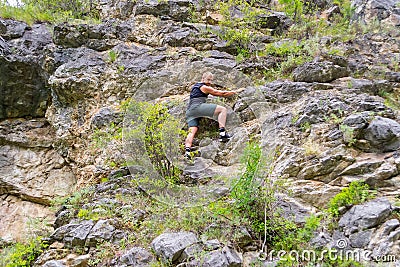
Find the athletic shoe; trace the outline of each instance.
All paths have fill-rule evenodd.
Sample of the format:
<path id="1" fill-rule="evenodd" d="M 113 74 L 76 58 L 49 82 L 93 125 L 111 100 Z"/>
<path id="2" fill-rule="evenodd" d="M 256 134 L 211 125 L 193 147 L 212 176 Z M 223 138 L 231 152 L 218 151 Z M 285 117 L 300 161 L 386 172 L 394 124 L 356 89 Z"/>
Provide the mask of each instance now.
<path id="1" fill-rule="evenodd" d="M 226 131 L 224 132 L 220 132 L 219 142 L 220 140 L 220 142 L 224 142 L 224 143 L 229 141 L 231 137 Z"/>

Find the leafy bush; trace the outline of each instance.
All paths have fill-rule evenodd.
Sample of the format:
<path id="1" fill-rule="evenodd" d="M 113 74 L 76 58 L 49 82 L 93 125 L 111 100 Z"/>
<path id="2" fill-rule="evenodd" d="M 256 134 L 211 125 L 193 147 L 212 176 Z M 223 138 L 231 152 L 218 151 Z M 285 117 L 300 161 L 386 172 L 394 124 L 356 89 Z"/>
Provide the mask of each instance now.
<path id="1" fill-rule="evenodd" d="M 0 17 L 14 19 L 24 21 L 29 24 L 42 21 L 55 22 L 65 21 L 71 19 L 84 19 L 97 21 L 99 18 L 99 14 L 94 0 L 70 0 L 66 1 L 62 0 L 22 0 L 23 5 L 15 7 L 8 5 L 5 0 L 0 0 Z"/>
<path id="2" fill-rule="evenodd" d="M 363 182 L 358 181 L 354 181 L 349 184 L 349 187 L 342 189 L 343 190 L 330 200 L 327 211 L 330 214 L 334 216 L 339 216 L 339 208 L 349 205 L 353 205 L 362 203 L 369 199 L 374 195 L 369 192 L 369 186 Z"/>
<path id="3" fill-rule="evenodd" d="M 298 21 L 301 17 L 303 10 L 303 2 L 300 0 L 279 0 L 279 4 L 285 5 L 284 6 L 285 12 L 290 16 L 296 21 Z"/>
<path id="4" fill-rule="evenodd" d="M 227 1 L 217 1 L 217 7 L 224 18 L 220 23 L 222 30 L 222 34 L 218 34 L 221 38 L 227 41 L 231 44 L 235 44 L 238 48 L 238 54 L 248 58 L 254 51 L 252 51 L 251 45 L 255 38 L 255 30 L 256 20 L 258 15 L 263 13 L 265 11 L 255 8 L 253 1 L 235 0 L 229 0 Z M 236 17 L 233 13 L 234 9 L 239 9 L 243 16 Z"/>
<path id="5" fill-rule="evenodd" d="M 126 128 L 124 134 L 127 140 L 135 140 L 144 146 L 145 152 L 150 160 L 153 168 L 167 181 L 175 184 L 180 182 L 182 171 L 170 160 L 178 158 L 183 150 L 183 143 L 185 132 L 181 128 L 180 122 L 171 115 L 166 107 L 159 103 L 154 104 L 152 103 L 131 101 L 125 108 L 127 113 L 132 116 L 129 127 L 132 126 L 131 129 Z M 135 153 L 135 149 L 143 150 L 142 146 L 138 149 L 137 145 L 129 148 L 129 153 Z M 142 158 L 135 158 L 143 161 L 143 155 L 138 155 Z M 143 151 L 137 151 L 137 153 L 143 153 Z M 139 161 L 137 164 L 142 165 Z"/>
<path id="6" fill-rule="evenodd" d="M 267 243 L 271 244 L 286 235 L 287 232 L 296 227 L 292 221 L 282 218 L 280 211 L 277 207 L 278 199 L 277 194 L 286 191 L 282 181 L 274 180 L 268 176 L 274 159 L 273 155 L 263 155 L 261 148 L 257 142 L 251 140 L 248 144 L 244 152 L 242 159 L 245 169 L 243 173 L 232 190 L 231 197 L 235 200 L 231 211 L 237 213 L 249 220 L 253 231 L 262 239 Z"/>
<path id="7" fill-rule="evenodd" d="M 11 247 L 5 249 L 0 256 L 3 258 L 4 262 L 0 262 L 2 266 L 11 267 L 27 267 L 32 265 L 36 259 L 43 251 L 48 245 L 43 242 L 41 237 L 37 237 L 30 240 L 25 243 L 17 243 Z"/>

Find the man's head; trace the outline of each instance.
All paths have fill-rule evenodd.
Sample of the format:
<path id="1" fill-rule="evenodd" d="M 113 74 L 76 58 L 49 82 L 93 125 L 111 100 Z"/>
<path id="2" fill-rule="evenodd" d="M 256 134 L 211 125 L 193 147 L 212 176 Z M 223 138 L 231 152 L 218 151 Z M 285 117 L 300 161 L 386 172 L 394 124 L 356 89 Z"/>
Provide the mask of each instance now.
<path id="1" fill-rule="evenodd" d="M 211 85 L 213 78 L 213 74 L 210 72 L 205 72 L 202 76 L 202 82 L 209 86 L 210 85 Z"/>

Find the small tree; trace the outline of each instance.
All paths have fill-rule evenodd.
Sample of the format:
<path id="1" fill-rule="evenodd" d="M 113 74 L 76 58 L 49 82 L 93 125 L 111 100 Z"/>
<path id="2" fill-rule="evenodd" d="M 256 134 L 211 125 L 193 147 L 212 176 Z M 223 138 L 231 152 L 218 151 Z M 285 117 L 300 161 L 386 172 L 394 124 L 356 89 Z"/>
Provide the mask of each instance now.
<path id="1" fill-rule="evenodd" d="M 136 102 L 132 101 L 125 107 L 127 115 L 125 119 L 130 121 L 125 123 L 124 136 L 126 142 L 132 144 L 127 152 L 135 158 L 135 164 L 153 168 L 156 172 L 168 182 L 176 184 L 180 182 L 182 172 L 175 164 L 178 158 L 182 155 L 184 132 L 181 128 L 180 122 L 169 113 L 167 108 L 161 104 L 153 104 L 145 102 Z M 146 155 L 152 166 L 146 166 Z"/>

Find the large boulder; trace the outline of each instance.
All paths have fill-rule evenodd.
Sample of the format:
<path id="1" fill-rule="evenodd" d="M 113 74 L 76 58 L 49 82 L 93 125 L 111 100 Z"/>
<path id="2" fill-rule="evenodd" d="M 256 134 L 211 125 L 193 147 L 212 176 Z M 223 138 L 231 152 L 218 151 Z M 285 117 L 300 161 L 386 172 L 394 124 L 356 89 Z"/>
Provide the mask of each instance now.
<path id="1" fill-rule="evenodd" d="M 342 131 L 355 141 L 355 146 L 367 152 L 388 152 L 397 150 L 400 146 L 400 124 L 396 121 L 391 119 L 378 116 L 373 116 L 373 113 L 369 112 L 360 112 L 362 113 L 353 114 L 345 118 L 343 122 L 344 127 L 342 127 Z M 361 139 L 361 142 L 357 141 Z"/>
<path id="2" fill-rule="evenodd" d="M 396 121 L 390 119 L 377 116 L 372 120 L 368 126 L 364 131 L 364 138 L 370 142 L 371 146 L 379 151 L 385 152 L 397 150 L 400 146 L 400 124 Z"/>
<path id="3" fill-rule="evenodd" d="M 52 44 L 51 36 L 46 24 L 35 24 L 29 27 L 25 24 L 9 20 L 1 20 L 3 25 L 6 25 L 6 32 L 2 35 L 5 39 L 0 38 L 0 84 L 1 88 L 0 93 L 0 119 L 20 117 L 43 117 L 49 102 L 50 93 L 47 87 L 47 81 L 49 74 L 46 69 L 46 47 Z"/>
<path id="4" fill-rule="evenodd" d="M 339 221 L 339 227 L 342 228 L 345 234 L 349 235 L 356 232 L 361 231 L 375 227 L 381 224 L 386 220 L 393 210 L 391 203 L 386 199 L 379 198 L 381 199 L 376 199 L 363 204 L 354 206 L 347 212 L 343 215 Z"/>
<path id="5" fill-rule="evenodd" d="M 50 237 L 50 239 L 56 241 L 60 241 L 69 246 L 73 246 L 73 247 L 77 246 L 82 247 L 85 245 L 86 239 L 95 224 L 91 219 L 87 221 L 77 222 L 72 222 L 68 224 L 58 228 Z"/>
<path id="6" fill-rule="evenodd" d="M 49 238 L 53 241 L 59 241 L 69 246 L 90 247 L 94 247 L 98 244 L 102 243 L 106 241 L 111 242 L 118 242 L 126 238 L 126 234 L 122 231 L 117 229 L 114 225 L 115 221 L 111 219 L 107 220 L 100 220 L 95 223 L 91 220 L 77 221 L 73 221 L 56 229 Z"/>
<path id="7" fill-rule="evenodd" d="M 151 245 L 155 252 L 157 256 L 161 257 L 164 260 L 168 261 L 173 262 L 179 259 L 184 249 L 198 242 L 199 241 L 195 234 L 190 232 L 180 232 L 176 233 L 166 233 L 162 234 L 157 237 L 152 241 Z"/>
<path id="8" fill-rule="evenodd" d="M 114 259 L 112 263 L 113 266 L 121 266 L 144 267 L 148 267 L 153 260 L 154 262 L 154 256 L 150 252 L 143 248 L 139 247 L 134 247 L 124 252 L 118 259 Z"/>
<path id="9" fill-rule="evenodd" d="M 294 81 L 299 82 L 319 82 L 323 83 L 326 82 L 330 82 L 334 80 L 339 78 L 348 76 L 349 73 L 346 67 L 339 66 L 329 61 L 324 61 L 320 62 L 310 62 L 306 63 L 301 66 L 297 67 L 293 72 L 293 77 Z"/>

